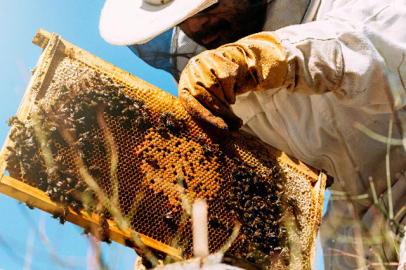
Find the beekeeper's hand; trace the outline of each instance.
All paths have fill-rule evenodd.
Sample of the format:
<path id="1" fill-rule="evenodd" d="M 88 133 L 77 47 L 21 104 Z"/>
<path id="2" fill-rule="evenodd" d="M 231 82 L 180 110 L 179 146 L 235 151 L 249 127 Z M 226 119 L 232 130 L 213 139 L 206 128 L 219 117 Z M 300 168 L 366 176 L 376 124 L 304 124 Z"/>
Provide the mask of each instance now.
<path id="1" fill-rule="evenodd" d="M 231 112 L 229 105 L 235 103 L 236 95 L 251 91 L 263 91 L 268 89 L 277 88 L 283 85 L 288 69 L 287 57 L 278 37 L 272 32 L 262 32 L 242 39 L 236 42 L 222 46 L 216 49 L 203 52 L 191 59 L 181 75 L 179 85 L 179 97 L 185 109 L 194 117 L 208 122 L 221 129 L 237 130 L 242 126 L 242 120 Z"/>

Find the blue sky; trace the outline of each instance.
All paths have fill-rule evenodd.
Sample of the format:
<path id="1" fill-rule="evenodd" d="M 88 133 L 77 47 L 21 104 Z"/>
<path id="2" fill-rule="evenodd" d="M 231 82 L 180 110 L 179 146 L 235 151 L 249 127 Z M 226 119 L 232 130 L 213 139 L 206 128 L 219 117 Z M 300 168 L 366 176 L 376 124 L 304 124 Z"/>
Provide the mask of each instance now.
<path id="1" fill-rule="evenodd" d="M 0 143 L 4 142 L 9 128 L 6 123 L 7 119 L 16 114 L 24 92 L 30 78 L 30 71 L 34 68 L 41 53 L 42 49 L 32 44 L 32 40 L 39 28 L 59 34 L 64 39 L 117 66 L 147 81 L 176 96 L 176 87 L 171 76 L 164 72 L 153 69 L 134 56 L 128 48 L 109 45 L 100 37 L 98 27 L 99 15 L 103 5 L 104 1 L 62 0 L 0 0 Z M 93 269 L 88 261 L 92 251 L 90 243 L 87 237 L 81 234 L 83 230 L 72 224 L 61 225 L 49 215 L 38 210 L 29 210 L 26 206 L 0 193 L 0 270 L 23 269 Z M 102 253 L 104 261 L 110 269 L 133 269 L 134 260 L 136 256 L 132 250 L 115 243 L 110 245 L 102 244 Z M 320 258 L 315 263 L 320 266 Z"/>

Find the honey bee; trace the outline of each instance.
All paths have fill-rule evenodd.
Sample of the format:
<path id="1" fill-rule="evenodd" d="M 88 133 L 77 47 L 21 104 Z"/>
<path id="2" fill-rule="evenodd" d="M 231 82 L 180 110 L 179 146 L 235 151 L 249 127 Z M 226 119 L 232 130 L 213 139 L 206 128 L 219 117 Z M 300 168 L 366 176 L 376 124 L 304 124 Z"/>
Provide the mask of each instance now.
<path id="1" fill-rule="evenodd" d="M 177 119 L 172 112 L 160 112 L 160 117 L 158 120 L 159 125 L 160 123 L 159 129 L 163 131 L 169 131 L 175 134 L 177 134 L 184 130 L 186 121 L 185 119 Z"/>

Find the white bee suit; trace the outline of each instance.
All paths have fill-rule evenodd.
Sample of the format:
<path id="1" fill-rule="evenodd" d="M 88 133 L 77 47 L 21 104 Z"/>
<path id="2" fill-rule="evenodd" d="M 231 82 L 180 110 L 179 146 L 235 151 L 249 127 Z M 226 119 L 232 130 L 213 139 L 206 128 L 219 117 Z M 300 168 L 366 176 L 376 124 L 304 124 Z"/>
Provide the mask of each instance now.
<path id="1" fill-rule="evenodd" d="M 389 121 L 395 108 L 400 108 L 404 103 L 404 93 L 398 71 L 406 77 L 406 65 L 402 64 L 402 58 L 406 53 L 406 5 L 399 1 L 359 1 L 336 1 L 322 4 L 321 8 L 325 13 L 319 13 L 314 22 L 288 27 L 275 31 L 281 39 L 289 58 L 289 73 L 285 88 L 271 90 L 264 92 L 250 92 L 239 98 L 234 108 L 235 113 L 244 120 L 244 129 L 265 141 L 318 168 L 323 168 L 336 179 L 331 189 L 343 192 L 340 200 L 330 201 L 321 229 L 326 269 L 354 269 L 360 266 L 352 255 L 364 254 L 366 261 L 372 261 L 377 247 L 367 244 L 368 240 L 361 231 L 357 235 L 357 218 L 361 220 L 361 224 L 374 231 L 370 226 L 386 226 L 386 221 L 373 204 L 372 194 L 369 180 L 372 177 L 378 195 L 383 194 L 387 197 L 386 168 L 387 145 L 371 138 L 354 126 L 356 122 L 381 135 L 387 136 L 389 131 Z M 405 152 L 402 145 L 390 147 L 390 176 L 392 183 L 392 197 L 395 215 L 406 203 L 406 182 L 403 174 L 406 166 Z M 395 118 L 392 137 L 400 139 L 404 122 L 400 121 L 402 111 Z M 390 261 L 397 261 L 396 251 L 385 250 L 384 256 Z M 360 199 L 348 200 L 348 196 L 354 197 L 368 193 L 368 199 Z M 405 214 L 401 212 L 398 221 L 406 224 Z M 356 241 L 360 242 L 358 235 L 364 240 L 358 247 Z M 385 209 L 390 204 L 386 200 Z"/>

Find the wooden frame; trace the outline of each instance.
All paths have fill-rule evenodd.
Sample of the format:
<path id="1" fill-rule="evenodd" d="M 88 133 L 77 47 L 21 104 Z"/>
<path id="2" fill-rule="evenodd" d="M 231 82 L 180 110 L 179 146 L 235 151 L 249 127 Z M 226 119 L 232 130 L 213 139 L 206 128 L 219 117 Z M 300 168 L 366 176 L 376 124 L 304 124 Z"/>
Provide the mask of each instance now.
<path id="1" fill-rule="evenodd" d="M 47 72 L 52 63 L 52 56 L 57 52 L 78 60 L 96 69 L 105 72 L 114 77 L 126 82 L 139 88 L 151 89 L 161 91 L 160 89 L 97 57 L 62 39 L 56 34 L 52 34 L 44 30 L 40 29 L 32 43 L 44 48 L 17 113 L 18 118 L 22 121 L 26 119 L 37 98 L 44 94 L 41 92 L 50 81 Z M 0 192 L 6 195 L 33 206 L 49 213 L 53 213 L 62 211 L 62 207 L 51 201 L 45 193 L 5 174 L 7 153 L 6 147 L 13 144 L 8 137 L 0 153 Z M 300 172 L 308 177 L 311 181 L 318 197 L 315 198 L 319 205 L 316 215 L 321 222 L 322 207 L 324 198 L 324 192 L 328 176 L 324 173 L 310 167 L 296 159 L 289 156 L 283 152 L 269 146 L 269 150 L 278 161 Z M 99 225 L 97 215 L 90 215 L 83 210 L 80 215 L 71 210 L 65 220 L 85 228 Z M 181 258 L 179 250 L 163 244 L 145 235 L 139 234 L 144 244 L 149 247 L 163 252 L 177 258 Z M 110 230 L 110 238 L 114 241 L 125 245 L 125 239 L 131 239 L 131 230 L 120 230 L 112 221 L 108 221 Z M 311 252 L 313 258 L 316 245 L 314 242 Z M 315 230 L 314 240 L 317 238 L 317 230 Z M 173 97 L 167 102 L 171 102 L 177 98 Z M 317 228 L 321 224 L 316 224 Z"/>

